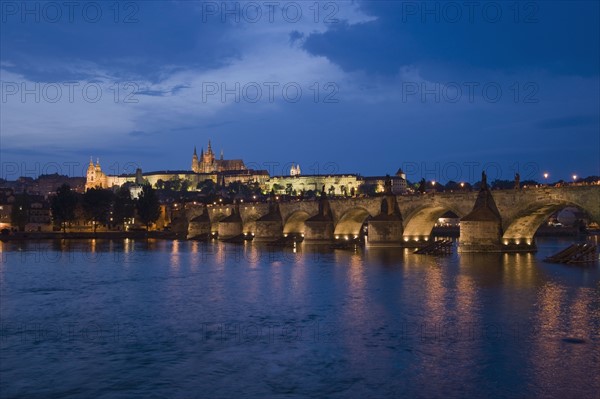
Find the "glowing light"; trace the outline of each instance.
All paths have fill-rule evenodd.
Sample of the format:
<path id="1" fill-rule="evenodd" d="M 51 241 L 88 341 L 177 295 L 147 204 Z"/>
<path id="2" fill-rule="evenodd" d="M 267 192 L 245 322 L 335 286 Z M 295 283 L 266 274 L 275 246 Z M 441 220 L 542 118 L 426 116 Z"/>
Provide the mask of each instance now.
<path id="1" fill-rule="evenodd" d="M 346 235 L 345 240 L 349 240 L 349 237 L 347 236 Z"/>
<path id="2" fill-rule="evenodd" d="M 504 245 L 508 245 L 509 244 L 508 240 L 504 240 Z"/>
<path id="3" fill-rule="evenodd" d="M 404 241 L 407 242 L 409 241 L 409 238 L 408 237 L 404 237 Z"/>
<path id="4" fill-rule="evenodd" d="M 288 237 L 288 234 L 284 234 L 284 237 Z"/>
<path id="5" fill-rule="evenodd" d="M 354 239 L 357 239 L 358 237 L 358 235 L 354 235 Z"/>
<path id="6" fill-rule="evenodd" d="M 574 174 L 572 177 L 574 181 L 576 181 L 578 176 Z"/>
<path id="7" fill-rule="evenodd" d="M 461 188 L 463 188 L 465 184 L 463 183 L 465 182 L 461 182 L 460 184 Z"/>
<path id="8" fill-rule="evenodd" d="M 546 171 L 543 175 L 546 180 L 549 176 L 549 175 Z"/>
<path id="9" fill-rule="evenodd" d="M 335 239 L 339 239 L 339 236 L 337 235 L 336 234 Z"/>

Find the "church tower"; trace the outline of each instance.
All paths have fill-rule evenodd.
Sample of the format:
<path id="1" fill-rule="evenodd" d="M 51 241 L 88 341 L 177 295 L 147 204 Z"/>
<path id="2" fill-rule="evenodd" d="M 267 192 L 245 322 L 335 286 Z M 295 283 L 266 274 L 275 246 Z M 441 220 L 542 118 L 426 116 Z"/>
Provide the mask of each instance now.
<path id="1" fill-rule="evenodd" d="M 94 187 L 95 181 L 95 166 L 94 166 L 92 157 L 90 157 L 90 161 L 87 169 L 86 180 L 86 189 L 89 188 Z"/>
<path id="2" fill-rule="evenodd" d="M 194 146 L 194 150 L 192 159 L 192 163 L 191 170 L 196 173 L 199 173 L 198 158 L 196 148 L 196 146 Z"/>
<path id="3" fill-rule="evenodd" d="M 85 189 L 96 188 L 96 187 L 103 188 L 108 188 L 108 179 L 102 170 L 98 158 L 95 166 L 91 157 L 90 162 L 87 169 Z"/>
<path id="4" fill-rule="evenodd" d="M 215 160 L 215 156 L 212 150 L 211 143 L 209 139 L 206 153 L 202 148 L 201 152 L 198 170 L 202 173 L 210 173 L 216 170 Z"/>
<path id="5" fill-rule="evenodd" d="M 301 172 L 299 163 L 298 165 L 294 165 L 293 162 L 290 171 L 290 176 L 300 176 Z"/>
<path id="6" fill-rule="evenodd" d="M 208 144 L 207 151 L 204 153 L 202 162 L 207 166 L 212 165 L 214 162 L 215 157 L 213 152 L 212 149 L 210 140 L 209 139 Z"/>

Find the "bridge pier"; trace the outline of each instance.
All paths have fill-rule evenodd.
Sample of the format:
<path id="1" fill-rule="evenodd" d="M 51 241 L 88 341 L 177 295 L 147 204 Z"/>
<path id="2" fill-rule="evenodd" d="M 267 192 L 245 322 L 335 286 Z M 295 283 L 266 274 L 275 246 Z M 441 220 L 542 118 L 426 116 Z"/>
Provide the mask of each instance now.
<path id="1" fill-rule="evenodd" d="M 206 208 L 204 208 L 201 214 L 197 216 L 190 220 L 188 227 L 187 236 L 188 239 L 197 239 L 208 238 L 211 234 L 211 224 L 209 216 L 207 212 Z"/>
<path id="2" fill-rule="evenodd" d="M 240 236 L 243 232 L 243 222 L 240 215 L 239 210 L 239 206 L 236 204 L 233 208 L 231 214 L 220 221 L 218 227 L 218 236 L 220 240 L 224 240 L 238 236 Z"/>
<path id="3" fill-rule="evenodd" d="M 368 222 L 368 227 L 367 246 L 400 246 L 403 242 L 403 228 L 402 221 L 372 220 Z"/>
<path id="4" fill-rule="evenodd" d="M 396 197 L 392 194 L 390 189 L 382 200 L 380 213 L 368 221 L 368 234 L 366 242 L 368 246 L 398 246 L 402 244 L 403 240 L 403 226 L 402 217 L 396 201 Z M 386 190 L 387 191 L 387 183 Z"/>
<path id="5" fill-rule="evenodd" d="M 334 238 L 334 221 L 329 202 L 323 188 L 319 202 L 319 209 L 317 215 L 307 219 L 305 222 L 305 231 L 304 242 L 331 242 Z"/>
<path id="6" fill-rule="evenodd" d="M 256 227 L 254 240 L 259 241 L 274 241 L 280 239 L 283 234 L 283 224 L 281 214 L 279 208 L 279 204 L 273 201 L 270 205 L 270 212 L 256 220 L 255 225 Z"/>
<path id="7" fill-rule="evenodd" d="M 502 233 L 502 220 L 499 212 L 491 192 L 488 187 L 485 173 L 482 174 L 482 185 L 476 200 L 472 211 L 460 220 L 460 225 L 459 252 L 500 252 L 503 250 L 501 241 Z"/>
<path id="8" fill-rule="evenodd" d="M 325 241 L 329 242 L 334 240 L 334 225 L 332 221 L 307 220 L 305 223 L 306 227 L 304 240 L 307 242 L 321 242 Z"/>

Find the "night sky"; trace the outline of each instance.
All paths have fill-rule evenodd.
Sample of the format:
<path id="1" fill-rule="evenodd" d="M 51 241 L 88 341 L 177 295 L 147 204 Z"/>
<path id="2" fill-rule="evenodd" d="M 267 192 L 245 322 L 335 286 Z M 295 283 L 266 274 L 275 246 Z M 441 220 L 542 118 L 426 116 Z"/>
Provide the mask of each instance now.
<path id="1" fill-rule="evenodd" d="M 423 177 L 436 180 L 477 181 L 484 166 L 491 178 L 511 179 L 517 170 L 523 179 L 540 179 L 548 171 L 551 180 L 600 174 L 600 22 L 599 1 L 541 2 L 472 2 L 386 2 L 290 2 L 228 2 L 150 1 L 48 3 L 1 1 L 0 67 L 2 84 L 0 152 L 3 178 L 58 171 L 80 176 L 90 157 L 99 158 L 106 173 L 127 172 L 136 164 L 144 170 L 189 170 L 194 144 L 201 150 L 210 138 L 216 154 L 224 149 L 225 159 L 242 158 L 249 167 L 267 169 L 273 174 L 288 174 L 290 162 L 300 163 L 303 173 L 359 173 L 365 175 L 385 175 L 403 167 L 412 181 Z"/>

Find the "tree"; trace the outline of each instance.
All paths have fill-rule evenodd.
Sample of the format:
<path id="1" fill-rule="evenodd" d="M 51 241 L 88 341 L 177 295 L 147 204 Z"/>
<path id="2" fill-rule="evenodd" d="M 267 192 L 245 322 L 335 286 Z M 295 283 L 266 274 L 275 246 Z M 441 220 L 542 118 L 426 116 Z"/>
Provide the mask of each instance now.
<path id="1" fill-rule="evenodd" d="M 182 191 L 184 192 L 189 190 L 190 185 L 190 181 L 186 179 L 181 181 L 180 191 Z"/>
<path id="2" fill-rule="evenodd" d="M 73 192 L 68 184 L 63 184 L 57 189 L 56 196 L 53 197 L 51 201 L 51 208 L 54 220 L 60 224 L 64 232 L 66 233 L 66 226 L 75 219 L 75 211 L 78 201 L 77 193 Z"/>
<path id="3" fill-rule="evenodd" d="M 492 182 L 491 187 L 493 189 L 507 189 L 505 190 L 511 189 L 515 187 L 515 185 L 514 181 L 496 179 Z"/>
<path id="4" fill-rule="evenodd" d="M 11 224 L 17 227 L 19 231 L 24 231 L 25 227 L 29 220 L 29 211 L 30 205 L 29 196 L 25 193 L 15 196 L 15 200 L 12 207 L 11 214 Z"/>
<path id="5" fill-rule="evenodd" d="M 207 179 L 202 182 L 198 183 L 196 188 L 199 190 L 202 195 L 206 195 L 206 196 L 217 193 L 216 192 L 216 185 L 213 180 L 209 179 Z"/>
<path id="6" fill-rule="evenodd" d="M 136 207 L 138 216 L 142 223 L 146 226 L 146 230 L 148 230 L 150 225 L 158 220 L 160 213 L 160 207 L 159 203 L 158 198 L 154 189 L 149 185 L 144 185 L 140 194 L 137 200 Z"/>
<path id="7" fill-rule="evenodd" d="M 109 214 L 113 199 L 113 194 L 110 190 L 98 188 L 91 188 L 86 191 L 83 196 L 83 206 L 86 217 L 86 219 L 92 221 L 94 234 L 96 231 L 98 223 L 104 224 L 108 223 Z"/>
<path id="8" fill-rule="evenodd" d="M 164 183 L 164 188 L 169 190 L 178 191 L 180 190 L 181 186 L 181 181 L 180 179 L 176 177 L 173 177 Z"/>
<path id="9" fill-rule="evenodd" d="M 273 183 L 272 190 L 276 193 L 278 193 L 285 188 L 281 185 L 277 183 L 275 183 L 274 185 Z"/>
<path id="10" fill-rule="evenodd" d="M 162 179 L 158 179 L 155 185 L 158 190 L 160 190 L 164 189 L 165 183 Z"/>
<path id="11" fill-rule="evenodd" d="M 359 188 L 360 192 L 368 196 L 373 196 L 376 194 L 377 186 L 374 184 L 367 183 L 363 183 Z"/>
<path id="12" fill-rule="evenodd" d="M 113 213 L 113 223 L 123 226 L 126 220 L 134 217 L 135 211 L 135 203 L 132 199 L 128 188 L 121 187 L 117 191 L 114 198 Z"/>

